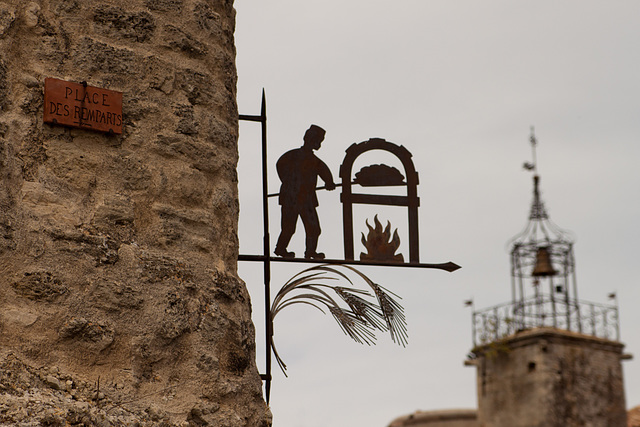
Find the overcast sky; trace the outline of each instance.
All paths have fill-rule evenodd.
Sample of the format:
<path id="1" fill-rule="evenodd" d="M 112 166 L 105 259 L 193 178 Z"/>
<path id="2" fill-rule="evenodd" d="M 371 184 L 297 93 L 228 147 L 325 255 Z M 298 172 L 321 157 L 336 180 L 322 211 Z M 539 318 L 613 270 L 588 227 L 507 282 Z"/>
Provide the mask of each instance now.
<path id="1" fill-rule="evenodd" d="M 261 90 L 267 90 L 269 193 L 279 191 L 275 162 L 283 152 L 301 145 L 304 132 L 312 122 L 326 128 L 326 140 L 317 154 L 328 164 L 336 180 L 346 147 L 376 136 L 408 148 L 419 172 L 421 263 L 455 262 L 463 267 L 455 272 L 373 267 L 361 271 L 402 297 L 410 331 L 407 349 L 393 344 L 388 336 L 379 335 L 376 347 L 357 345 L 342 333 L 332 318 L 303 305 L 286 308 L 276 319 L 274 339 L 289 369 L 287 379 L 274 366 L 271 405 L 276 427 L 385 426 L 395 418 L 419 410 L 476 407 L 475 369 L 462 365 L 471 347 L 471 312 L 462 302 L 472 297 L 478 309 L 511 300 L 508 241 L 525 227 L 532 197 L 532 175 L 521 166 L 531 160 L 530 127 L 535 126 L 542 197 L 553 222 L 576 235 L 575 251 L 580 299 L 607 304 L 607 294 L 615 290 L 619 297 L 622 339 L 628 352 L 640 357 L 640 286 L 638 279 L 640 200 L 640 145 L 640 3 L 636 1 L 556 1 L 344 0 L 236 0 L 237 28 L 238 105 L 241 114 L 259 114 Z M 260 154 L 259 124 L 240 122 L 240 247 L 243 254 L 260 254 L 262 249 Z M 331 258 L 343 258 L 339 191 L 320 192 L 321 250 Z M 241 262 L 240 272 L 253 298 L 260 370 L 264 370 L 264 341 L 262 265 Z M 407 259 L 405 212 L 400 208 L 368 208 L 357 210 L 356 235 L 365 230 L 364 221 L 376 213 L 399 229 L 401 249 Z M 628 407 L 640 404 L 640 364 L 636 359 L 623 363 Z M 272 264 L 273 292 L 305 264 Z M 280 212 L 275 198 L 269 206 L 272 249 L 279 233 Z M 304 250 L 304 233 L 301 223 L 289 249 L 301 255 Z M 362 250 L 356 237 L 356 254 Z"/>

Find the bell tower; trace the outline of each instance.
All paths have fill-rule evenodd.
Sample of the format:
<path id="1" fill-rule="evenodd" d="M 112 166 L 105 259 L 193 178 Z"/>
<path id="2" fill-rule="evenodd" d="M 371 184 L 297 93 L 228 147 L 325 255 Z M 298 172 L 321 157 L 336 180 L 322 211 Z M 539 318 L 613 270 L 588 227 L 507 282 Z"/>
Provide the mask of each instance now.
<path id="1" fill-rule="evenodd" d="M 614 294 L 609 295 L 615 304 L 600 304 L 579 300 L 573 249 L 574 240 L 570 233 L 558 227 L 550 220 L 540 195 L 540 178 L 537 172 L 535 153 L 537 142 L 532 130 L 530 141 L 533 153 L 533 163 L 526 163 L 525 168 L 533 172 L 533 199 L 527 224 L 523 231 L 510 241 L 511 271 L 511 302 L 473 312 L 473 348 L 466 363 L 477 367 L 478 425 L 484 427 L 558 427 L 585 426 L 626 427 L 626 415 L 621 360 L 631 357 L 623 354 L 624 345 L 620 342 L 618 309 Z"/>

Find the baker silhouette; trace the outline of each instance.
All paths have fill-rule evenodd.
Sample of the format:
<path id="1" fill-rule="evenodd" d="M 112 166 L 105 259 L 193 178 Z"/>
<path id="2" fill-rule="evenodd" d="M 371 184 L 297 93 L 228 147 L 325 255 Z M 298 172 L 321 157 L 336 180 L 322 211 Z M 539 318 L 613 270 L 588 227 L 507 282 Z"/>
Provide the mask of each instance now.
<path id="1" fill-rule="evenodd" d="M 335 185 L 331 172 L 325 163 L 312 152 L 320 148 L 325 135 L 325 130 L 316 125 L 312 125 L 305 133 L 302 147 L 288 151 L 279 158 L 276 164 L 277 173 L 282 183 L 279 194 L 279 203 L 282 207 L 281 222 L 281 230 L 274 253 L 279 256 L 287 258 L 294 258 L 296 253 L 287 251 L 287 247 L 295 231 L 298 217 L 302 219 L 306 234 L 306 242 L 305 258 L 312 259 L 325 259 L 325 254 L 316 252 L 318 240 L 321 230 L 316 209 L 318 202 L 316 191 L 318 175 L 324 182 L 327 190 L 335 190 Z"/>

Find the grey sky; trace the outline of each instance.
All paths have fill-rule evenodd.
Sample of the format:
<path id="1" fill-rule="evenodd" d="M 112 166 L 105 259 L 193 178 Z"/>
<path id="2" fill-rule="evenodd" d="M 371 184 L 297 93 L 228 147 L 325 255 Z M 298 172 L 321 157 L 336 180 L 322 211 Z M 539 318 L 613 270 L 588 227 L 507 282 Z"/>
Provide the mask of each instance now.
<path id="1" fill-rule="evenodd" d="M 409 325 L 409 347 L 399 348 L 381 334 L 375 347 L 360 346 L 343 335 L 333 319 L 302 305 L 282 312 L 275 325 L 276 343 L 289 368 L 289 379 L 275 370 L 271 405 L 277 427 L 384 426 L 395 417 L 418 410 L 476 406 L 474 369 L 461 365 L 471 346 L 470 310 L 463 308 L 463 300 L 473 297 L 478 308 L 505 302 L 510 298 L 509 256 L 504 244 L 525 226 L 531 201 L 532 177 L 521 165 L 530 159 L 529 128 L 534 125 L 539 143 L 537 154 L 543 200 L 553 221 L 577 236 L 575 250 L 580 298 L 606 304 L 608 292 L 617 291 L 620 300 L 622 340 L 640 358 L 640 292 L 636 277 L 640 235 L 639 161 L 640 111 L 640 1 L 450 1 L 410 0 L 394 2 L 371 0 L 237 0 L 238 99 L 240 114 L 258 114 L 262 87 L 267 92 L 270 179 L 269 192 L 279 191 L 274 163 L 283 152 L 301 145 L 303 132 L 314 122 L 328 132 L 319 156 L 330 166 L 335 179 L 347 146 L 377 136 L 409 148 L 419 173 L 421 262 L 455 261 L 464 268 L 452 274 L 434 270 L 369 268 L 362 271 L 402 297 Z M 240 129 L 241 253 L 261 253 L 260 150 L 259 125 L 243 122 Z M 338 191 L 319 194 L 322 231 L 318 248 L 334 259 L 342 256 L 341 211 Z M 259 366 L 264 363 L 261 266 L 243 263 L 239 268 L 254 300 Z M 640 369 L 636 360 L 623 363 L 628 407 L 640 404 Z M 376 208 L 360 212 L 361 226 L 378 211 L 382 220 L 390 219 L 403 238 L 405 213 Z M 273 287 L 284 282 L 304 266 L 277 264 L 273 272 Z M 270 206 L 272 243 L 279 234 L 279 208 L 274 199 Z M 302 224 L 289 249 L 303 252 Z"/>

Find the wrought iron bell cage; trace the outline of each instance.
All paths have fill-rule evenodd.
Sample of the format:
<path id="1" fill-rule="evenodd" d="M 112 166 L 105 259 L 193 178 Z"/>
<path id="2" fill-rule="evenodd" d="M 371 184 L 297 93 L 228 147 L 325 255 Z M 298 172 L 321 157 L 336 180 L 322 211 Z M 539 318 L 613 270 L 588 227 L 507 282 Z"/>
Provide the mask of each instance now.
<path id="1" fill-rule="evenodd" d="M 534 171 L 533 182 L 533 200 L 528 222 L 524 230 L 509 241 L 511 261 L 511 285 L 512 301 L 484 309 L 474 310 L 472 319 L 474 347 L 485 345 L 524 330 L 543 327 L 555 328 L 610 340 L 619 340 L 620 333 L 618 308 L 615 292 L 608 295 L 614 302 L 614 306 L 578 300 L 575 260 L 573 249 L 574 239 L 571 233 L 560 228 L 551 221 L 540 196 L 540 179 L 536 171 L 535 148 L 537 142 L 532 130 L 531 139 L 533 158 L 533 163 L 525 163 L 525 169 Z M 472 299 L 468 305 L 473 306 Z"/>
<path id="2" fill-rule="evenodd" d="M 547 326 L 580 332 L 580 307 L 578 301 L 577 286 L 573 248 L 573 239 L 570 233 L 560 228 L 550 220 L 540 196 L 539 187 L 540 178 L 535 174 L 533 201 L 529 220 L 524 230 L 510 241 L 513 319 L 518 329 Z"/>

